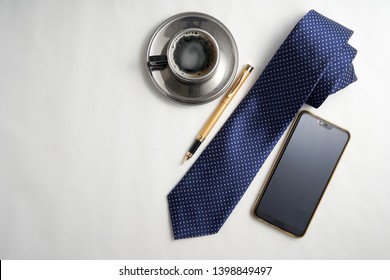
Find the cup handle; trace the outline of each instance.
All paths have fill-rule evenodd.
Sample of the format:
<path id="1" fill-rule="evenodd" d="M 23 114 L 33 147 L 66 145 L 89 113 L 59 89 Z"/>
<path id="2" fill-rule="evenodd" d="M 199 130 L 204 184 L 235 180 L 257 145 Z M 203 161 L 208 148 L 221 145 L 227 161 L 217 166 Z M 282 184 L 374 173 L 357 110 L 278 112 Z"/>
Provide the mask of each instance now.
<path id="1" fill-rule="evenodd" d="M 149 65 L 150 70 L 154 71 L 155 70 L 164 70 L 168 65 L 167 55 L 156 55 L 154 56 L 149 56 L 148 67 Z"/>

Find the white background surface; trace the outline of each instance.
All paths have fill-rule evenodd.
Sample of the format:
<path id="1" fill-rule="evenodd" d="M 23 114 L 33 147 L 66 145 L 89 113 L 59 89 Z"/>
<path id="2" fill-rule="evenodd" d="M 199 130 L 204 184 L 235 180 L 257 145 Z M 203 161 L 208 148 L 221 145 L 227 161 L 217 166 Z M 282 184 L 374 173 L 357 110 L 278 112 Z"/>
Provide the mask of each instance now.
<path id="1" fill-rule="evenodd" d="M 191 1 L 8 1 L 0 0 L 0 259 L 7 259 L 236 259 L 390 259 L 390 200 L 389 144 L 390 98 L 388 86 L 390 58 L 389 51 L 390 1 L 263 1 L 259 0 Z M 279 46 L 299 19 L 311 8 L 356 31 L 350 42 L 359 52 L 354 63 L 359 80 L 327 100 L 318 110 L 305 107 L 320 116 L 350 130 L 352 138 L 306 236 L 301 239 L 294 239 L 256 220 L 251 214 L 252 207 L 278 150 L 277 146 L 220 232 L 213 236 L 173 241 L 166 196 L 194 161 L 180 168 L 179 163 L 199 130 L 219 101 L 192 107 L 171 102 L 154 88 L 145 70 L 145 52 L 148 41 L 157 26 L 167 18 L 180 12 L 195 11 L 207 13 L 219 19 L 229 28 L 236 40 L 240 56 L 239 70 L 246 63 L 252 64 L 256 69 L 209 137 L 208 142 L 249 89 Z"/>

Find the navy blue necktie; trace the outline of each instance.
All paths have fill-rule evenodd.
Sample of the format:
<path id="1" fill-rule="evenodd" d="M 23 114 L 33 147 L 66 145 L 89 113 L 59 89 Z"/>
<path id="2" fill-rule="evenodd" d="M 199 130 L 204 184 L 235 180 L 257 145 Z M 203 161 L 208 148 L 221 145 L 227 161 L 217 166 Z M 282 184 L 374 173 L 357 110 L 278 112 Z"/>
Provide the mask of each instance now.
<path id="1" fill-rule="evenodd" d="M 352 63 L 357 51 L 347 44 L 352 31 L 312 10 L 301 19 L 277 51 L 252 88 L 198 159 L 168 196 L 169 207 L 175 239 L 207 235 L 217 233 L 237 204 L 270 153 L 303 104 L 306 103 L 316 108 L 320 106 L 329 95 L 345 87 L 356 80 Z"/>

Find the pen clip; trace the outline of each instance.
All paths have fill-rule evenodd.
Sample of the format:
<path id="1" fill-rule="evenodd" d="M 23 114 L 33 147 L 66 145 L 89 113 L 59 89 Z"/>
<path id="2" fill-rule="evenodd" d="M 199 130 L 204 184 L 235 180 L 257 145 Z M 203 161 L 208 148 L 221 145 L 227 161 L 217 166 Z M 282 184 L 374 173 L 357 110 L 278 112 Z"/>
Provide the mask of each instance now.
<path id="1" fill-rule="evenodd" d="M 239 86 L 243 80 L 243 79 L 245 72 L 241 73 L 240 75 L 235 82 L 236 83 L 232 86 L 232 90 L 228 93 L 226 97 L 229 98 L 233 97 L 235 95 L 236 91 L 239 87 Z"/>
<path id="2" fill-rule="evenodd" d="M 236 79 L 236 80 L 232 86 L 232 90 L 226 95 L 226 98 L 230 98 L 234 97 L 234 96 L 243 83 L 244 83 L 246 79 L 253 69 L 254 68 L 250 65 L 248 63 L 240 73 Z"/>

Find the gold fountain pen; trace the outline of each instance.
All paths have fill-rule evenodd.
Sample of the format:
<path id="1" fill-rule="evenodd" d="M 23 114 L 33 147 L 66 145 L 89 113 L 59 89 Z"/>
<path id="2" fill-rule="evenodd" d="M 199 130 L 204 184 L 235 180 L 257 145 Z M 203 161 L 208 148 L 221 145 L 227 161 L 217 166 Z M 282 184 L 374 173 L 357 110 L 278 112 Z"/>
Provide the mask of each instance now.
<path id="1" fill-rule="evenodd" d="M 246 80 L 249 75 L 253 69 L 252 65 L 246 64 L 244 68 L 237 77 L 225 96 L 220 103 L 212 115 L 205 124 L 199 133 L 190 149 L 186 154 L 182 162 L 182 164 L 193 156 L 196 151 L 207 136 L 218 120 L 228 105 Z"/>

